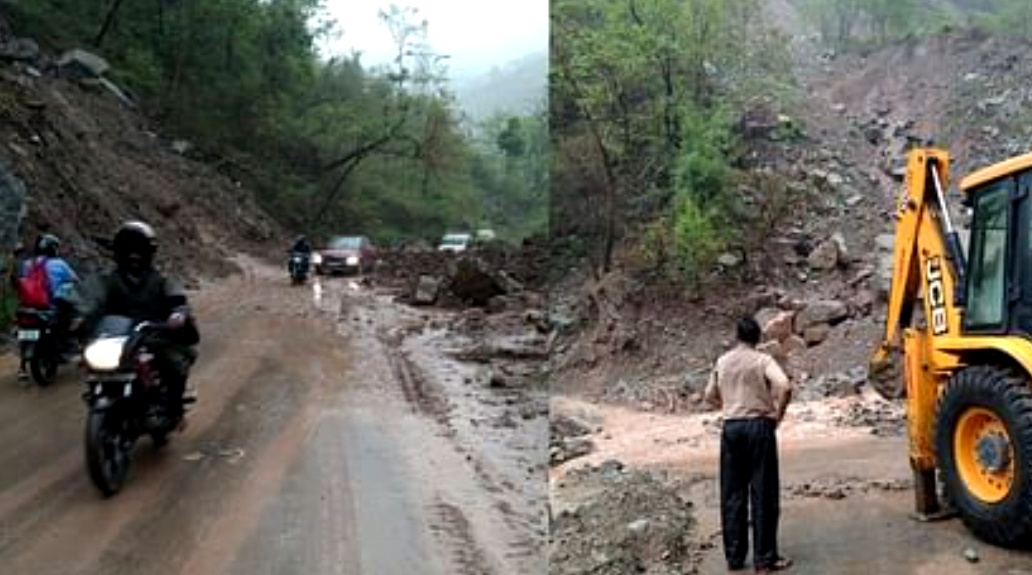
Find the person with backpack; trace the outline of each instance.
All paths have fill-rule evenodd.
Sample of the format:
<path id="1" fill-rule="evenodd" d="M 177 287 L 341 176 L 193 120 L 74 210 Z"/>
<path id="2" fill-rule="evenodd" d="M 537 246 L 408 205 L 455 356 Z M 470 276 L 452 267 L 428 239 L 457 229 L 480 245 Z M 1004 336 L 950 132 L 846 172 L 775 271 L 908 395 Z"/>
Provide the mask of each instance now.
<path id="1" fill-rule="evenodd" d="M 68 263 L 59 256 L 60 240 L 51 234 L 44 234 L 37 239 L 34 258 L 26 262 L 22 270 L 22 276 L 19 280 L 19 306 L 26 308 L 43 311 L 52 311 L 54 315 L 54 326 L 53 330 L 56 341 L 60 343 L 66 357 L 74 352 L 74 344 L 69 337 L 69 328 L 75 313 L 75 287 L 79 280 L 78 276 Z"/>

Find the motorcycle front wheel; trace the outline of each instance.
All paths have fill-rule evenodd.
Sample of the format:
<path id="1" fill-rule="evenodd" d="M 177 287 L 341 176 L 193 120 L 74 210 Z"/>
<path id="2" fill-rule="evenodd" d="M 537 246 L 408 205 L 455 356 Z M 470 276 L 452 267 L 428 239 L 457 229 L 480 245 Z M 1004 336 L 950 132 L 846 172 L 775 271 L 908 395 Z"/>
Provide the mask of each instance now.
<path id="1" fill-rule="evenodd" d="M 96 411 L 91 410 L 88 415 L 86 429 L 86 457 L 89 474 L 92 481 L 105 497 L 109 497 L 119 492 L 129 471 L 131 442 L 127 436 L 123 419 L 110 410 Z"/>

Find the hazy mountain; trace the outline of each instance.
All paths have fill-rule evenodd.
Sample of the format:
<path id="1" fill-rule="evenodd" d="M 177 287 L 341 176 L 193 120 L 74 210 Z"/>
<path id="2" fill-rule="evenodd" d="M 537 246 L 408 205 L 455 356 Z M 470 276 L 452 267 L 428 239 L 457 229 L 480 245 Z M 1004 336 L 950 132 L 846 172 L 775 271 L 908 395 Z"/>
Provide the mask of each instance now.
<path id="1" fill-rule="evenodd" d="M 498 113 L 529 113 L 543 108 L 547 94 L 548 55 L 546 49 L 526 55 L 494 68 L 486 73 L 455 78 L 452 83 L 452 88 L 455 92 L 459 103 L 465 114 L 475 121 L 484 119 Z"/>

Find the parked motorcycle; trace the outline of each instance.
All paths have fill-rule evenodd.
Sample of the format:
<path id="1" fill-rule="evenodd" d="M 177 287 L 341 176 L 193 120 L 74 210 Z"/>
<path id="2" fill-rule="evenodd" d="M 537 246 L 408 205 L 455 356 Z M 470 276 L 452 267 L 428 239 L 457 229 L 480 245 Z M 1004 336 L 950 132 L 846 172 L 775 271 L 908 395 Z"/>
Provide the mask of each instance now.
<path id="1" fill-rule="evenodd" d="M 152 351 L 169 328 L 161 323 L 139 322 L 123 316 L 107 316 L 100 321 L 94 339 L 84 348 L 83 359 L 88 374 L 84 382 L 83 398 L 89 407 L 85 436 L 86 461 L 91 480 L 105 496 L 115 495 L 122 488 L 130 466 L 132 449 L 137 439 L 143 435 L 150 435 L 157 448 L 166 444 L 168 434 L 179 426 L 183 416 L 170 416 L 172 401 L 180 401 L 162 382 Z M 184 403 L 193 403 L 193 398 L 186 398 Z"/>
<path id="2" fill-rule="evenodd" d="M 288 264 L 288 268 L 293 285 L 303 284 L 307 279 L 310 267 L 309 255 L 299 252 L 291 252 Z"/>
<path id="3" fill-rule="evenodd" d="M 47 386 L 55 380 L 59 364 L 62 362 L 60 346 L 54 333 L 55 318 L 53 312 L 21 308 L 16 311 L 17 334 L 22 370 L 27 365 L 34 380 L 41 386 Z"/>

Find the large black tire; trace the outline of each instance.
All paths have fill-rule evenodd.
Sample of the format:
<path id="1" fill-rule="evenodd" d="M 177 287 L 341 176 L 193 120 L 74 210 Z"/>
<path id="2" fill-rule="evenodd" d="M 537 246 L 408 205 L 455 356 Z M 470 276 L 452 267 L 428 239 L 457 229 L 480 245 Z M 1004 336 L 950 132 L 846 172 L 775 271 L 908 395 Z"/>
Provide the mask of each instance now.
<path id="1" fill-rule="evenodd" d="M 58 358 L 54 355 L 46 350 L 41 350 L 37 349 L 37 353 L 30 359 L 30 370 L 34 380 L 41 386 L 49 386 L 56 378 L 58 366 Z"/>
<path id="2" fill-rule="evenodd" d="M 1005 547 L 1022 547 L 1032 543 L 1032 395 L 1027 378 L 1013 371 L 991 366 L 975 366 L 961 370 L 952 377 L 940 399 L 935 422 L 935 449 L 945 495 L 971 531 L 986 542 Z M 1000 453 L 1009 453 L 1001 461 L 1009 461 L 1005 469 L 993 474 L 991 468 L 982 466 L 970 467 L 971 463 L 980 461 L 976 449 L 958 453 L 958 443 L 965 444 L 961 437 L 978 437 L 963 431 L 967 429 L 988 429 L 1005 430 L 1010 449 L 996 449 Z M 978 473 L 988 481 L 996 482 L 996 487 L 976 484 L 982 481 Z M 959 462 L 966 463 L 971 484 L 965 481 L 965 472 Z M 977 493 L 980 489 L 988 496 L 982 497 Z M 984 424 L 994 419 L 996 424 Z"/>
<path id="3" fill-rule="evenodd" d="M 124 484 L 130 465 L 130 444 L 125 437 L 119 419 L 110 411 L 91 411 L 88 415 L 86 429 L 86 454 L 87 466 L 91 480 L 104 496 L 109 497 L 119 492 Z"/>

